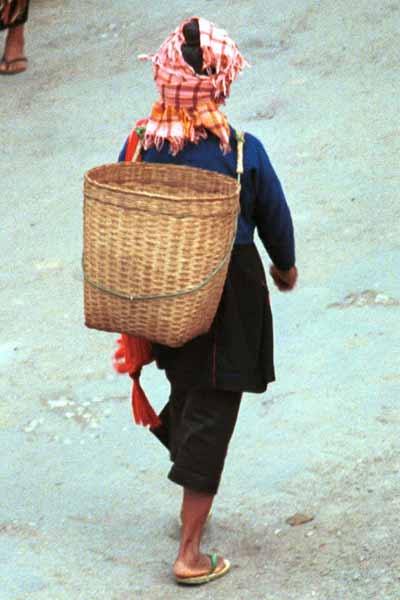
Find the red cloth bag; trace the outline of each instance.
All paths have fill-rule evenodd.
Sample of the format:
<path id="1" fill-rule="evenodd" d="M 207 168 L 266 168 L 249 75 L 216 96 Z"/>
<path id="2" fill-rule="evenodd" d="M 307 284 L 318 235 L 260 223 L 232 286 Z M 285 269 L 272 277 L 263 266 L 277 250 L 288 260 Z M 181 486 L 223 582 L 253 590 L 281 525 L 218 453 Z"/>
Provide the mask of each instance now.
<path id="1" fill-rule="evenodd" d="M 144 426 L 149 426 L 154 429 L 161 424 L 160 420 L 149 402 L 140 384 L 140 376 L 143 366 L 150 363 L 154 360 L 151 343 L 143 338 L 122 334 L 117 341 L 118 347 L 114 354 L 113 364 L 116 371 L 120 373 L 128 373 L 133 380 L 132 393 L 131 399 L 132 403 L 132 409 L 135 422 Z M 124 160 L 129 162 L 133 159 L 137 161 L 141 161 L 140 148 L 140 139 L 137 130 L 145 126 L 147 122 L 146 118 L 137 122 L 128 139 L 125 156 Z"/>

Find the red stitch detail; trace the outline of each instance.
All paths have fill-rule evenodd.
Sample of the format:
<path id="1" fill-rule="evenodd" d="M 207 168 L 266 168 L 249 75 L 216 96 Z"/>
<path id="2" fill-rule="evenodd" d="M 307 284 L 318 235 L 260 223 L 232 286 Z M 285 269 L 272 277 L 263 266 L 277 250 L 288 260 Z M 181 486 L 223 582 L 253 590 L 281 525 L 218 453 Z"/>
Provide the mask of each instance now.
<path id="1" fill-rule="evenodd" d="M 216 334 L 214 338 L 213 356 L 212 375 L 212 384 L 216 389 Z"/>

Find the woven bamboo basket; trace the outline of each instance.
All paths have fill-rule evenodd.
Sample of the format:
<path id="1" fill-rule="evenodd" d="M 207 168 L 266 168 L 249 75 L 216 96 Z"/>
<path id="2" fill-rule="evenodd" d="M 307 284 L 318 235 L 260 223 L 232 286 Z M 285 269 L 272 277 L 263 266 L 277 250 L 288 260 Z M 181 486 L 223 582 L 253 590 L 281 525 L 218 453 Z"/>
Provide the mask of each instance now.
<path id="1" fill-rule="evenodd" d="M 86 173 L 84 184 L 84 250 L 83 257 L 85 322 L 88 327 L 106 331 L 126 333 L 173 347 L 177 347 L 209 330 L 219 304 L 226 276 L 235 235 L 239 204 L 240 185 L 235 179 L 209 171 L 183 166 L 127 162 L 96 167 Z"/>

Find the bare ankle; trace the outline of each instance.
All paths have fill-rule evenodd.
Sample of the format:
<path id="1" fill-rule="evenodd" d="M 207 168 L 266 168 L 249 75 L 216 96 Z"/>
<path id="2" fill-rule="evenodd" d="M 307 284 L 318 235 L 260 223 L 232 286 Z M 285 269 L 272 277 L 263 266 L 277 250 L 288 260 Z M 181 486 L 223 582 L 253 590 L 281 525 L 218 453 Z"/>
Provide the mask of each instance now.
<path id="1" fill-rule="evenodd" d="M 187 565 L 192 565 L 196 564 L 199 560 L 200 556 L 200 551 L 199 546 L 195 547 L 192 545 L 186 545 L 188 546 L 182 545 L 177 558 L 177 562 L 181 562 Z"/>
<path id="2" fill-rule="evenodd" d="M 24 52 L 24 45 L 25 47 L 24 39 L 24 35 L 23 26 L 9 29 L 6 41 L 5 48 L 5 55 L 9 58 L 14 58 L 18 56 L 22 56 Z"/>

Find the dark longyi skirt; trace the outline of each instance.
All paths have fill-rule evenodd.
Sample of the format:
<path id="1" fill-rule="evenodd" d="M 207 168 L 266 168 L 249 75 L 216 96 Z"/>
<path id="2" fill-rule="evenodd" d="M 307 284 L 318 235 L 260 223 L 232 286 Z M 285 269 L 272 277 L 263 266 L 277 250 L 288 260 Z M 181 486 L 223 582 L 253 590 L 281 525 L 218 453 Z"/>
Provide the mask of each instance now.
<path id="1" fill-rule="evenodd" d="M 28 17 L 29 5 L 29 0 L 13 0 L 9 3 L 8 0 L 0 0 L 0 30 L 2 30 L 22 25 L 26 23 Z"/>
<path id="2" fill-rule="evenodd" d="M 265 275 L 261 259 L 254 244 L 235 246 L 232 256 L 222 298 L 215 319 L 209 332 L 189 342 L 180 348 L 171 348 L 160 345 L 154 345 L 154 350 L 159 366 L 164 369 L 171 384 L 189 389 L 210 389 L 260 393 L 265 391 L 269 382 L 275 379 L 273 355 L 273 332 L 272 317 Z"/>

